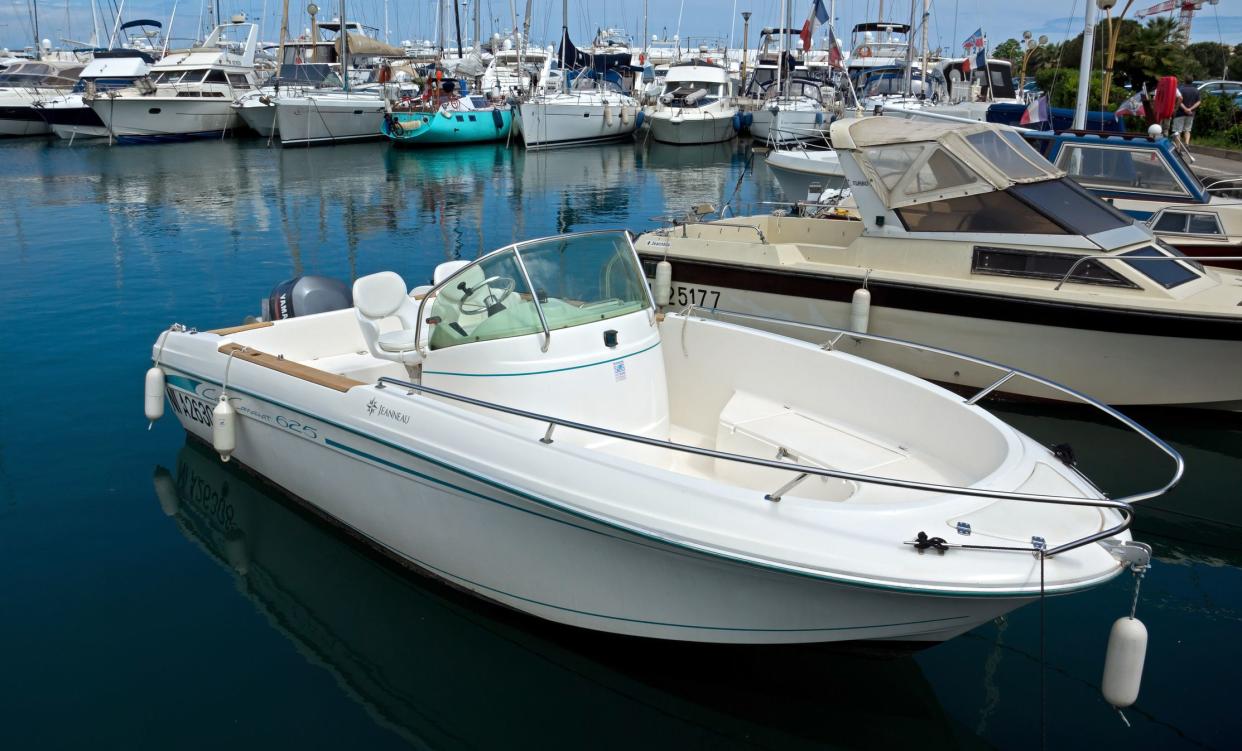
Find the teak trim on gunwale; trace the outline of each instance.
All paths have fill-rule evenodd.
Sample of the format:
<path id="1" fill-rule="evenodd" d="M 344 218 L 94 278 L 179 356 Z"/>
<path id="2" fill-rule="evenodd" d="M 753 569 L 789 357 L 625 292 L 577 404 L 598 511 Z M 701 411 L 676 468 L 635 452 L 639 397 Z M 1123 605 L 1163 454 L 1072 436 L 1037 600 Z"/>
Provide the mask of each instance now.
<path id="1" fill-rule="evenodd" d="M 218 352 L 238 358 L 315 384 L 342 392 L 346 392 L 355 387 L 366 385 L 365 383 L 343 376 L 331 373 L 234 343 L 225 343 L 218 348 Z"/>

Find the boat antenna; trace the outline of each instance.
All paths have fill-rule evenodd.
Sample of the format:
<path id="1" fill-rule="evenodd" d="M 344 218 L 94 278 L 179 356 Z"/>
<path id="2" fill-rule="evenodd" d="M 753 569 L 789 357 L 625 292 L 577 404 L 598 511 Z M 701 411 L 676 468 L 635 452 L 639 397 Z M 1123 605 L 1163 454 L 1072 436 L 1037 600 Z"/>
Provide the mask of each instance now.
<path id="1" fill-rule="evenodd" d="M 124 11 L 125 0 L 122 0 L 116 15 L 114 23 L 114 28 L 109 38 L 107 48 L 112 49 L 115 47 L 117 35 L 118 35 Z"/>
<path id="2" fill-rule="evenodd" d="M 462 47 L 462 43 L 460 17 L 459 6 L 458 0 L 453 0 L 454 21 L 456 34 L 458 54 L 460 59 L 464 58 Z"/>

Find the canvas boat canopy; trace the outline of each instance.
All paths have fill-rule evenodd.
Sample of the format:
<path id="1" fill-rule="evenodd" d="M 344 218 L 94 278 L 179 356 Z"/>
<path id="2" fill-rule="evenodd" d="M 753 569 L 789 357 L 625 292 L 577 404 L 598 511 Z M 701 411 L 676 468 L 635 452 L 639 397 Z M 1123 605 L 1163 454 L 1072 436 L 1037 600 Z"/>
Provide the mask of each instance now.
<path id="1" fill-rule="evenodd" d="M 879 198 L 888 209 L 1008 189 L 1016 185 L 1061 178 L 1065 173 L 1049 164 L 1015 132 L 984 123 L 974 125 L 934 122 L 916 122 L 898 118 L 868 117 L 842 120 L 833 124 L 831 131 L 832 142 L 837 150 L 850 151 Z"/>

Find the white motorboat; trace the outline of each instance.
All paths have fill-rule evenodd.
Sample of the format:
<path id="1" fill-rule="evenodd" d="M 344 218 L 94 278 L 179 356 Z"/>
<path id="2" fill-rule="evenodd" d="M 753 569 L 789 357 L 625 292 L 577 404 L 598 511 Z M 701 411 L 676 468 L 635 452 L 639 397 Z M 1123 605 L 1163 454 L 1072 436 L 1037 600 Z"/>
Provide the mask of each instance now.
<path id="1" fill-rule="evenodd" d="M 255 60 L 259 27 L 239 16 L 234 21 L 217 26 L 201 46 L 170 52 L 151 68 L 149 79 L 138 79 L 136 86 L 97 92 L 84 97 L 103 123 L 112 138 L 127 143 L 219 137 L 236 131 L 243 123 L 231 104 L 240 94 L 256 87 Z"/>
<path id="2" fill-rule="evenodd" d="M 281 95 L 275 99 L 275 122 L 282 146 L 321 144 L 377 139 L 383 138 L 381 128 L 388 106 L 380 86 L 366 86 L 349 90 L 304 91 Z"/>
<path id="3" fill-rule="evenodd" d="M 636 244 L 653 274 L 656 261 L 669 260 L 678 286 L 715 306 L 812 323 L 864 330 L 971 354 L 1043 374 L 1111 404 L 1194 406 L 1234 411 L 1242 404 L 1242 273 L 1204 268 L 1153 236 L 1148 228 L 1087 193 L 1006 127 L 985 123 L 923 122 L 887 117 L 870 117 L 835 122 L 830 134 L 857 209 L 821 211 L 814 216 L 754 216 L 691 224 L 643 235 Z M 856 351 L 926 378 L 960 387 L 980 387 L 993 381 L 993 373 L 865 344 Z M 1006 385 L 1005 392 L 1055 399 L 1058 395 Z M 865 290 L 869 307 L 855 302 Z"/>
<path id="4" fill-rule="evenodd" d="M 618 84 L 585 73 L 575 77 L 568 91 L 540 94 L 520 104 L 517 110 L 517 123 L 527 150 L 572 146 L 630 139 L 640 123 L 641 112 L 636 101 L 622 91 Z"/>
<path id="5" fill-rule="evenodd" d="M 727 69 L 723 66 L 695 59 L 675 64 L 668 69 L 663 93 L 658 97 L 656 105 L 645 112 L 653 139 L 664 143 L 681 144 L 695 144 L 718 143 L 733 138 L 739 129 L 740 119 L 737 106 L 731 95 L 731 86 Z"/>
<path id="6" fill-rule="evenodd" d="M 523 98 L 539 90 L 550 80 L 551 65 L 555 55 L 551 47 L 546 48 L 521 46 L 515 47 L 506 39 L 506 47 L 495 52 L 481 80 L 480 89 L 494 98 L 510 97 Z"/>
<path id="7" fill-rule="evenodd" d="M 786 144 L 823 137 L 826 120 L 823 100 L 822 81 L 812 78 L 799 52 L 789 48 L 789 38 L 798 38 L 799 30 L 765 28 L 762 32 L 755 65 L 742 93 L 740 108 L 749 115 L 751 135 L 757 140 L 774 145 Z"/>
<path id="8" fill-rule="evenodd" d="M 431 284 L 413 291 L 392 271 L 355 281 L 352 307 L 208 332 L 174 326 L 157 340 L 147 386 L 148 418 L 163 413 L 165 391 L 186 430 L 392 555 L 479 597 L 552 621 L 614 633 L 675 640 L 766 644 L 858 640 L 930 643 L 948 639 L 1042 596 L 1091 589 L 1119 575 L 1142 547 L 1129 540 L 1130 502 L 1158 493 L 1111 501 L 1061 458 L 976 405 L 929 383 L 842 352 L 694 315 L 657 313 L 627 232 L 590 232 L 519 243 L 470 261 L 442 263 Z M 1153 439 L 1179 465 L 1177 454 Z"/>
<path id="9" fill-rule="evenodd" d="M 766 157 L 766 165 L 777 179 L 787 198 L 797 201 L 804 201 L 813 193 L 817 196 L 825 190 L 833 190 L 845 187 L 846 179 L 839 159 L 834 150 L 826 149 L 789 148 L 772 150 Z"/>
<path id="10" fill-rule="evenodd" d="M 295 41 L 286 43 L 279 53 L 282 57 L 276 75 L 258 88 L 246 91 L 233 102 L 232 106 L 246 125 L 261 136 L 271 138 L 276 132 L 276 98 L 282 95 L 303 95 L 320 90 L 341 88 L 342 82 L 335 44 L 330 41 Z"/>
<path id="11" fill-rule="evenodd" d="M 133 86 L 135 82 L 147 76 L 154 61 L 150 54 L 138 49 L 119 48 L 96 52 L 91 62 L 83 68 L 78 83 L 70 93 L 38 100 L 33 106 L 57 137 L 69 140 L 106 137 L 109 133 L 102 120 L 86 102 L 83 96 L 93 96 L 101 92 Z"/>
<path id="12" fill-rule="evenodd" d="M 0 74 L 0 136 L 18 136 L 41 135 L 49 133 L 50 129 L 34 105 L 41 100 L 67 94 L 76 84 L 84 66 L 80 63 L 64 63 L 53 61 L 24 61 L 12 64 Z"/>
<path id="13" fill-rule="evenodd" d="M 786 80 L 780 90 L 774 86 L 751 113 L 750 132 L 755 139 L 769 144 L 778 145 L 823 138 L 826 126 L 825 112 L 821 102 L 822 96 L 821 86 L 818 82 L 800 79 Z"/>

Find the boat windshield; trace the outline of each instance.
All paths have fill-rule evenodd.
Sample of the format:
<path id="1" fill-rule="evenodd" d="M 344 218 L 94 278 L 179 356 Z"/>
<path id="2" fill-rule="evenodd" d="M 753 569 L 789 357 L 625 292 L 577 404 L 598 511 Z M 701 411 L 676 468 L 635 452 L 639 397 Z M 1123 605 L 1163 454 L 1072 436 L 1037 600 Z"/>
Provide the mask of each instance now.
<path id="1" fill-rule="evenodd" d="M 1065 170 L 1081 184 L 1095 189 L 1162 194 L 1189 195 L 1187 191 L 1160 151 L 1143 146 L 1131 147 L 1111 145 L 1076 144 L 1066 143 L 1057 156 L 1057 166 Z"/>
<path id="2" fill-rule="evenodd" d="M 0 86 L 19 87 L 48 86 L 72 86 L 82 71 L 82 66 L 58 70 L 49 65 L 42 63 L 25 63 L 8 67 L 0 76 Z"/>
<path id="3" fill-rule="evenodd" d="M 463 344 L 540 333 L 545 321 L 549 331 L 577 326 L 641 311 L 651 306 L 646 283 L 627 234 L 618 232 L 594 232 L 541 239 L 512 246 L 490 254 L 458 271 L 434 290 L 428 320 L 433 325 L 429 344 L 432 350 Z"/>

